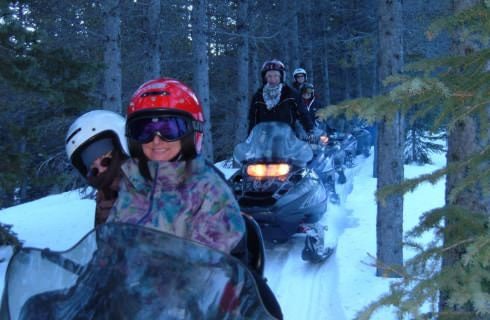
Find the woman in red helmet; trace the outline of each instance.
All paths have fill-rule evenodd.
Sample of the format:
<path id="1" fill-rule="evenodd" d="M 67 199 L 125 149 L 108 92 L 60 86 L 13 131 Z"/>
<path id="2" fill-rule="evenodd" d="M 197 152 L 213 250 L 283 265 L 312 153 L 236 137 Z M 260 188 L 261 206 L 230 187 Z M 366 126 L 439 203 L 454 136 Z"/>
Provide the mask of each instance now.
<path id="1" fill-rule="evenodd" d="M 122 167 L 124 175 L 120 185 L 119 196 L 111 212 L 110 221 L 118 221 L 138 224 L 157 229 L 199 242 L 216 249 L 230 253 L 244 235 L 245 229 L 239 206 L 227 184 L 213 168 L 209 166 L 199 154 L 201 150 L 203 121 L 202 107 L 192 90 L 177 80 L 162 78 L 144 83 L 134 94 L 127 110 L 126 131 L 129 144 L 131 158 Z"/>
<path id="2" fill-rule="evenodd" d="M 281 61 L 273 59 L 264 63 L 261 69 L 261 74 L 264 84 L 253 96 L 249 112 L 249 120 L 248 133 L 252 130 L 255 125 L 261 122 L 274 121 L 284 122 L 290 125 L 294 131 L 297 119 L 299 120 L 305 131 L 309 133 L 313 130 L 313 122 L 300 100 L 297 92 L 285 83 L 285 69 L 284 65 Z"/>

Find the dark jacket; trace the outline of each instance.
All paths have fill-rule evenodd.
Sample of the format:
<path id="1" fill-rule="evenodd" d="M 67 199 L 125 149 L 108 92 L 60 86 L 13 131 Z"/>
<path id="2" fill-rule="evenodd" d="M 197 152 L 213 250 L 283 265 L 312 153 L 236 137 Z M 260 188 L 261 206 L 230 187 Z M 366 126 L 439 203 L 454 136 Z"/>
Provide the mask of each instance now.
<path id="1" fill-rule="evenodd" d="M 88 178 L 88 184 L 97 190 L 95 202 L 96 202 L 95 217 L 94 225 L 96 226 L 105 223 L 114 204 L 118 196 L 120 180 L 123 174 L 121 170 L 121 166 L 128 157 L 118 150 L 114 150 L 112 154 L 112 160 L 107 170 L 103 173 L 97 176 Z"/>
<path id="2" fill-rule="evenodd" d="M 279 103 L 271 109 L 268 110 L 262 94 L 262 88 L 257 91 L 253 97 L 249 113 L 249 119 L 248 134 L 252 130 L 255 125 L 262 122 L 275 121 L 284 122 L 290 125 L 294 131 L 296 120 L 299 120 L 304 128 L 307 132 L 312 130 L 314 124 L 303 104 L 300 102 L 299 97 L 295 90 L 286 85 L 284 85 L 282 89 Z"/>
<path id="3" fill-rule="evenodd" d="M 112 182 L 112 184 L 102 189 L 97 190 L 96 199 L 95 198 L 96 203 L 95 220 L 95 226 L 105 223 L 114 204 L 118 196 L 120 179 L 121 179 L 121 176 L 117 176 Z"/>
<path id="4" fill-rule="evenodd" d="M 335 130 L 329 126 L 327 121 L 319 119 L 317 115 L 317 113 L 320 109 L 324 108 L 323 104 L 315 97 L 314 96 L 311 100 L 307 101 L 303 99 L 301 101 L 304 107 L 305 108 L 316 125 L 318 127 L 323 130 L 328 134 L 332 134 Z"/>
<path id="5" fill-rule="evenodd" d="M 316 97 L 313 97 L 313 98 L 307 101 L 308 100 L 301 99 L 302 104 L 303 104 L 305 109 L 307 110 L 309 114 L 311 119 L 316 120 L 318 120 L 317 111 L 324 107 L 323 106 Z"/>
<path id="6" fill-rule="evenodd" d="M 292 88 L 298 92 L 299 95 L 301 90 L 301 89 L 303 85 L 296 81 L 293 81 L 291 87 L 292 85 Z"/>

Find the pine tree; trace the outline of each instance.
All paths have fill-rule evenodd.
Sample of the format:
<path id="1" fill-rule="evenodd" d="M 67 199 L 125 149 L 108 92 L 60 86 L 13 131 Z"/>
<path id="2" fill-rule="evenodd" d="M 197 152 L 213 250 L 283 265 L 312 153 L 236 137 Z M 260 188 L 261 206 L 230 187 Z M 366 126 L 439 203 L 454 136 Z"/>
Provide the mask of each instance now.
<path id="1" fill-rule="evenodd" d="M 446 133 L 442 130 L 434 130 L 428 123 L 427 118 L 422 119 L 415 119 L 407 128 L 407 132 L 405 141 L 404 160 L 405 165 L 413 163 L 420 165 L 429 164 L 431 163 L 430 155 L 434 153 L 444 153 L 446 150 L 445 145 L 443 142 L 447 137 Z"/>
<path id="2" fill-rule="evenodd" d="M 475 5 L 452 16 L 436 21 L 426 33 L 431 39 L 447 29 L 460 36 L 459 41 L 471 41 L 478 44 L 480 50 L 467 50 L 445 57 L 420 61 L 406 67 L 407 73 L 387 80 L 395 86 L 388 94 L 370 99 L 359 99 L 343 103 L 323 115 L 327 116 L 332 112 L 344 112 L 351 116 L 360 114 L 374 121 L 379 117 L 392 115 L 399 111 L 409 114 L 415 104 L 420 107 L 414 114 L 414 119 L 418 119 L 436 109 L 441 110 L 431 123 L 431 129 L 445 125 L 445 130 L 460 139 L 464 147 L 464 141 L 477 147 L 464 150 L 453 150 L 448 156 L 448 166 L 429 174 L 378 190 L 377 197 L 381 200 L 391 194 L 401 194 L 414 189 L 422 182 L 435 182 L 444 177 L 455 176 L 447 190 L 445 206 L 425 213 L 417 226 L 406 235 L 405 245 L 413 248 L 417 254 L 399 271 L 402 278 L 392 282 L 389 293 L 367 307 L 356 319 L 369 319 L 375 310 L 383 306 L 394 306 L 400 318 L 431 319 L 490 319 L 490 243 L 489 239 L 490 195 L 490 96 L 490 5 L 489 1 L 480 1 Z M 436 236 L 430 243 L 419 243 L 419 238 L 428 231 Z M 470 140 L 469 130 L 476 133 L 475 140 Z M 398 109 L 394 110 L 393 105 L 398 105 Z"/>
<path id="3" fill-rule="evenodd" d="M 60 186 L 74 179 L 67 174 L 67 165 L 63 141 L 52 137 L 60 137 L 60 132 L 65 132 L 69 122 L 66 117 L 77 115 L 90 104 L 89 92 L 94 80 L 89 75 L 95 68 L 95 64 L 74 58 L 74 54 L 66 48 L 49 47 L 49 40 L 34 22 L 27 7 L 21 4 L 2 3 L 1 10 L 5 23 L 0 25 L 0 50 L 4 50 L 0 56 L 0 77 L 3 81 L 0 87 L 0 100 L 2 107 L 0 111 L 1 142 L 0 151 L 5 158 L 0 165 L 0 208 L 9 206 L 38 198 L 59 190 L 52 190 L 53 186 Z"/>

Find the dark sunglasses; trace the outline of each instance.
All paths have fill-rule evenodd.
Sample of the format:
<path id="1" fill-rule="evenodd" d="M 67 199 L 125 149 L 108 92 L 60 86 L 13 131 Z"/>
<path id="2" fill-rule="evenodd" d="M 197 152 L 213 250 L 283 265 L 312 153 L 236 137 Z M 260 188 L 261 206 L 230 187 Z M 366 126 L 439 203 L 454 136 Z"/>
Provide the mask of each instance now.
<path id="1" fill-rule="evenodd" d="M 152 141 L 155 135 L 157 135 L 164 140 L 170 142 L 179 140 L 193 131 L 192 121 L 188 118 L 177 116 L 169 116 L 167 117 L 158 117 L 137 119 L 131 122 L 128 126 L 128 136 L 133 139 L 142 144 L 148 143 Z"/>
<path id="2" fill-rule="evenodd" d="M 100 160 L 100 166 L 105 167 L 107 167 L 106 168 L 110 166 L 112 161 L 112 157 L 108 156 L 105 157 Z M 94 177 L 99 175 L 100 171 L 98 168 L 94 167 L 92 169 L 91 167 L 87 174 L 88 177 Z"/>

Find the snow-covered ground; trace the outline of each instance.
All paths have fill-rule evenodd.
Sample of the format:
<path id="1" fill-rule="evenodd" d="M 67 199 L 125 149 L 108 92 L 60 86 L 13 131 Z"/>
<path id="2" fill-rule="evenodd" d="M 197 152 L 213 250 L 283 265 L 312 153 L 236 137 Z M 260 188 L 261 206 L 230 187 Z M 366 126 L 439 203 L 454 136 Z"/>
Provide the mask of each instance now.
<path id="1" fill-rule="evenodd" d="M 328 243 L 337 245 L 335 254 L 321 265 L 313 265 L 300 260 L 304 237 L 298 236 L 287 243 L 267 248 L 266 276 L 281 305 L 285 319 L 295 319 L 313 320 L 322 319 L 349 320 L 368 303 L 387 291 L 390 280 L 376 277 L 370 256 L 376 256 L 376 207 L 374 197 L 376 181 L 372 176 L 372 157 L 363 160 L 362 156 L 355 159 L 359 165 L 347 171 L 348 182 L 337 187 L 342 200 L 340 205 L 330 205 L 323 220 L 329 227 L 325 237 Z M 43 198 L 39 200 L 6 209 L 0 211 L 0 222 L 14 225 L 13 229 L 26 246 L 64 250 L 72 246 L 86 233 L 90 230 L 93 222 L 94 200 L 81 199 L 79 193 L 75 191 Z M 434 185 L 425 184 L 405 196 L 404 217 L 404 229 L 408 230 L 416 224 L 420 215 L 427 210 L 444 205 L 444 181 L 440 181 Z M 444 155 L 434 155 L 434 165 L 405 167 L 405 176 L 409 178 L 441 168 L 445 161 Z M 4 274 L 10 254 L 10 248 L 0 248 L 0 258 L 5 257 L 5 261 L 0 263 L 0 290 L 4 285 Z M 390 310 L 380 310 L 373 319 L 386 320 L 395 319 Z M 222 169 L 226 175 L 232 173 L 227 169 Z"/>

